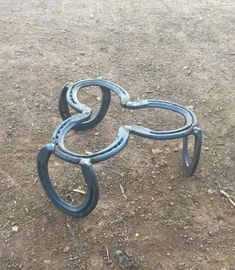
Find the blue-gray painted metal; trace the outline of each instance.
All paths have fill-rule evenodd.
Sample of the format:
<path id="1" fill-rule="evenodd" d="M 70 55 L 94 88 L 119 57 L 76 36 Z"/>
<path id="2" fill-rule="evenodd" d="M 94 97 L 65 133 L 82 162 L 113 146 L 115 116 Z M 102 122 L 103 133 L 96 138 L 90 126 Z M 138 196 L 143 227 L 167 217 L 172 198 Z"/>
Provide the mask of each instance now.
<path id="1" fill-rule="evenodd" d="M 68 214 L 77 217 L 83 217 L 89 214 L 96 206 L 99 196 L 99 191 L 95 173 L 92 168 L 92 164 L 103 161 L 119 153 L 127 144 L 130 135 L 133 134 L 151 139 L 160 140 L 166 140 L 183 138 L 183 165 L 184 171 L 187 176 L 193 175 L 197 167 L 199 161 L 202 141 L 202 131 L 196 126 L 198 125 L 196 116 L 191 108 L 182 106 L 178 104 L 160 100 L 151 99 L 132 102 L 127 91 L 120 86 L 111 82 L 101 79 L 95 79 L 93 80 L 85 80 L 74 83 L 66 84 L 62 90 L 59 100 L 59 111 L 61 116 L 64 121 L 54 130 L 52 137 L 52 143 L 45 146 L 39 151 L 37 158 L 37 167 L 40 180 L 45 192 L 54 204 Z M 184 126 L 175 130 L 163 131 L 155 131 L 138 125 L 125 125 L 120 127 L 116 138 L 114 142 L 106 148 L 98 152 L 88 155 L 83 155 L 70 151 L 65 147 L 64 142 L 67 133 L 72 129 L 77 131 L 86 130 L 94 127 L 100 123 L 108 110 L 111 99 L 111 92 L 115 93 L 119 98 L 122 106 L 129 109 L 158 108 L 169 110 L 179 114 L 183 116 L 185 121 Z M 63 201 L 61 197 L 56 192 L 51 182 L 48 171 L 48 163 L 51 153 L 65 161 L 80 165 L 81 167 L 84 179 L 87 185 L 87 192 L 85 200 L 81 205 L 73 206 Z M 97 86 L 101 88 L 102 94 L 102 101 L 100 109 L 96 115 L 92 117 L 92 109 L 78 101 L 77 94 L 83 87 Z M 188 144 L 188 135 L 193 135 L 195 139 L 194 148 L 194 153 L 191 162 L 189 161 Z M 69 108 L 71 107 L 79 114 L 71 115 Z"/>

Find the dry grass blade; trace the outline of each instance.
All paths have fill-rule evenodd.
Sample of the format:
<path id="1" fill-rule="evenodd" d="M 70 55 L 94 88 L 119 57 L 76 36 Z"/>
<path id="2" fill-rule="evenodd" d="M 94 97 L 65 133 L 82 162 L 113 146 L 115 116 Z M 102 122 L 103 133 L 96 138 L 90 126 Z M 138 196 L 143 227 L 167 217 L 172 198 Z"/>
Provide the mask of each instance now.
<path id="1" fill-rule="evenodd" d="M 233 206 L 234 208 L 235 206 L 235 200 L 234 202 L 232 198 L 231 197 L 233 196 L 231 196 L 226 192 L 222 190 L 220 190 L 220 193 L 226 197 Z"/>
<path id="2" fill-rule="evenodd" d="M 105 245 L 106 252 L 108 261 L 108 263 L 112 263 L 112 261 L 110 259 L 109 250 L 107 246 Z"/>
<path id="3" fill-rule="evenodd" d="M 124 187 L 120 184 L 120 189 L 122 194 L 125 199 L 127 199 L 127 197 L 125 193 Z"/>
<path id="4" fill-rule="evenodd" d="M 73 191 L 79 193 L 83 195 L 86 195 L 86 191 L 80 188 L 76 188 L 78 189 L 73 189 Z"/>

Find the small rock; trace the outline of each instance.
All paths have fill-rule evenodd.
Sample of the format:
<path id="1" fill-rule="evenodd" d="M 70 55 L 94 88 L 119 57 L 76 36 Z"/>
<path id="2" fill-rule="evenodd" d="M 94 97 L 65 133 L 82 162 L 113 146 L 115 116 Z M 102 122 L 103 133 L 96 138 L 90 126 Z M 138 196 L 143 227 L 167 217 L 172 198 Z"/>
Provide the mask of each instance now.
<path id="1" fill-rule="evenodd" d="M 14 232 L 18 232 L 19 228 L 19 227 L 15 225 L 15 226 L 12 227 L 12 231 Z"/>
<path id="2" fill-rule="evenodd" d="M 213 194 L 213 190 L 212 189 L 208 189 L 207 192 L 209 194 Z"/>
<path id="3" fill-rule="evenodd" d="M 134 269 L 135 267 L 135 266 L 128 256 L 122 251 L 120 250 L 118 250 L 115 252 L 117 256 L 119 261 L 119 265 L 121 269 L 125 270 Z"/>
<path id="4" fill-rule="evenodd" d="M 70 249 L 69 246 L 66 246 L 63 251 L 65 253 L 67 253 L 69 250 Z"/>
<path id="5" fill-rule="evenodd" d="M 165 160 L 161 160 L 159 163 L 160 166 L 162 167 L 166 167 L 168 164 Z"/>
<path id="6" fill-rule="evenodd" d="M 161 154 L 162 152 L 162 150 L 157 148 L 158 149 L 153 149 L 151 150 L 153 154 Z"/>
<path id="7" fill-rule="evenodd" d="M 174 202 L 170 202 L 170 205 L 173 206 L 174 206 Z"/>
<path id="8" fill-rule="evenodd" d="M 187 73 L 187 75 L 190 75 L 192 72 L 192 70 L 189 70 Z"/>
<path id="9" fill-rule="evenodd" d="M 213 236 L 213 232 L 212 231 L 208 231 L 208 236 Z"/>
<path id="10" fill-rule="evenodd" d="M 155 268 L 153 269 L 158 270 L 163 270 L 163 268 L 161 264 L 159 263 L 157 263 Z"/>

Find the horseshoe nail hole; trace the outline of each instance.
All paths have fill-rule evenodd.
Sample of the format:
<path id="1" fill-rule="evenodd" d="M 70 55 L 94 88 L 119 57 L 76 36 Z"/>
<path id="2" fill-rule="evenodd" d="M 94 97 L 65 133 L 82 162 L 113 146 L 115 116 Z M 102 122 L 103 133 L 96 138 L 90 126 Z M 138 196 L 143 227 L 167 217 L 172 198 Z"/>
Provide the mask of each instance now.
<path id="1" fill-rule="evenodd" d="M 82 203 L 85 199 L 85 193 L 87 192 L 87 188 L 83 178 L 82 172 L 80 166 L 78 165 L 71 164 L 60 159 L 53 155 L 52 155 L 49 162 L 49 170 L 50 178 L 56 191 L 64 201 L 70 204 L 74 205 L 78 205 Z"/>
<path id="2" fill-rule="evenodd" d="M 144 108 L 146 109 L 133 110 L 131 111 L 132 117 L 132 119 L 128 118 L 129 125 L 130 124 L 136 124 L 155 131 L 165 131 L 172 130 L 180 128 L 185 125 L 185 120 L 183 116 L 180 114 L 166 109 L 150 108 Z"/>

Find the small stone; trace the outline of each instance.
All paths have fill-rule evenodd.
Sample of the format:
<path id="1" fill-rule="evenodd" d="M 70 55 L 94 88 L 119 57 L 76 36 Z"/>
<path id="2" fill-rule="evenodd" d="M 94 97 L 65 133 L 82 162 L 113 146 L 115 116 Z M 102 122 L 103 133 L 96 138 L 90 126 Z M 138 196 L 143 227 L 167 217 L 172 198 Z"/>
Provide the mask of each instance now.
<path id="1" fill-rule="evenodd" d="M 155 268 L 153 269 L 158 270 L 163 270 L 163 268 L 161 264 L 159 263 L 157 263 Z"/>
<path id="2" fill-rule="evenodd" d="M 187 75 L 190 75 L 192 72 L 192 70 L 189 70 L 187 73 Z"/>
<path id="3" fill-rule="evenodd" d="M 12 227 L 12 231 L 14 232 L 18 232 L 19 228 L 19 227 L 15 225 L 15 226 Z"/>
<path id="4" fill-rule="evenodd" d="M 125 270 L 134 269 L 135 267 L 134 263 L 130 260 L 130 259 L 123 251 L 119 250 L 118 250 L 115 252 L 117 256 L 119 261 L 119 265 L 121 269 Z"/>
<path id="5" fill-rule="evenodd" d="M 67 253 L 69 250 L 70 249 L 69 246 L 66 246 L 63 251 L 65 253 Z"/>
<path id="6" fill-rule="evenodd" d="M 166 167 L 168 164 L 165 160 L 161 160 L 159 163 L 160 166 L 162 167 Z"/>
<path id="7" fill-rule="evenodd" d="M 211 236 L 213 236 L 213 232 L 212 231 L 208 231 L 208 235 Z"/>
<path id="8" fill-rule="evenodd" d="M 173 206 L 174 206 L 174 202 L 170 202 L 170 205 Z"/>
<path id="9" fill-rule="evenodd" d="M 162 152 L 162 150 L 157 148 L 158 149 L 153 149 L 151 150 L 153 154 L 161 154 Z"/>

